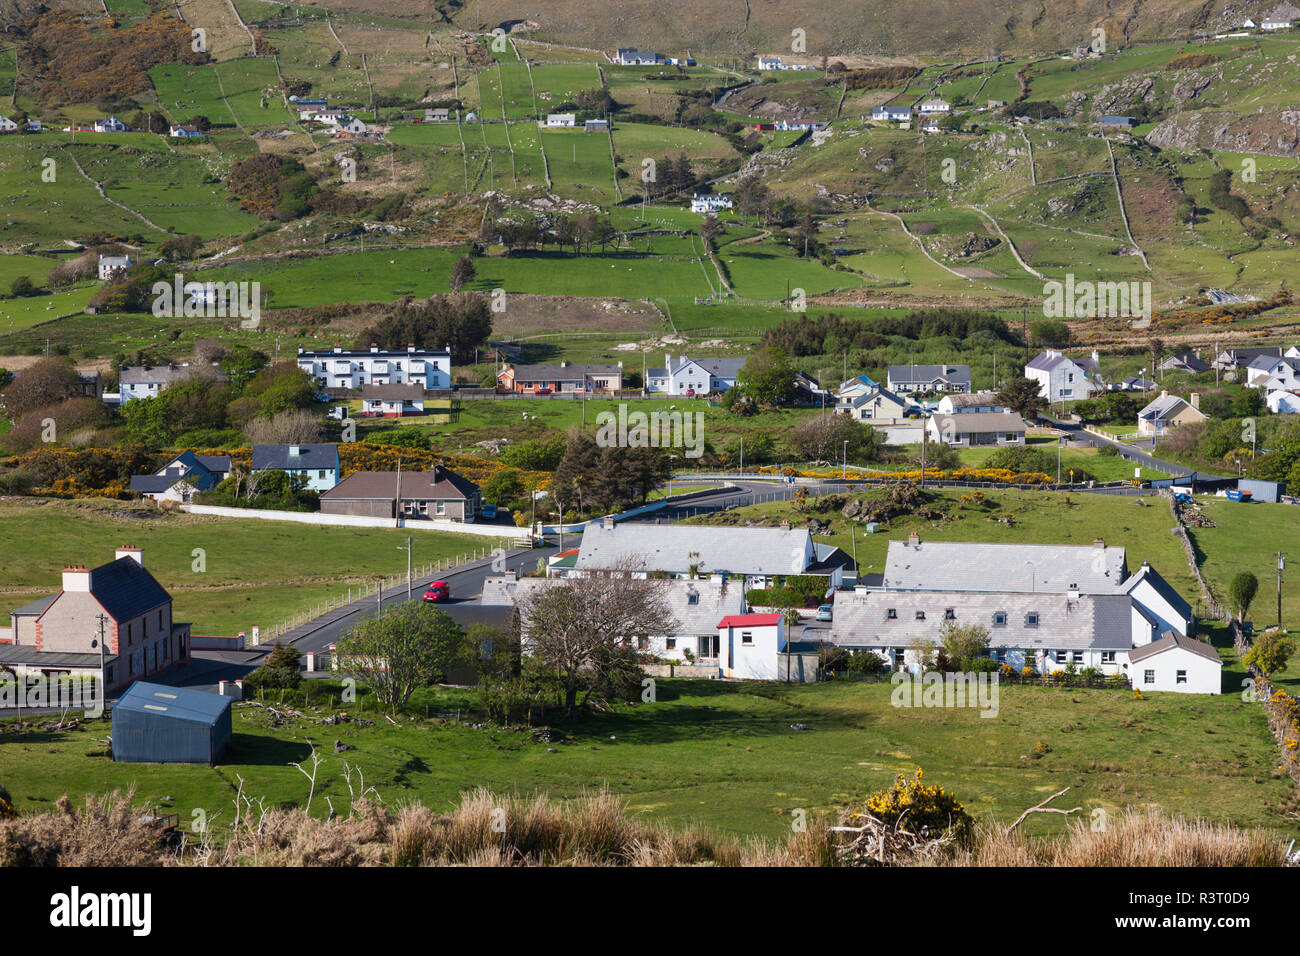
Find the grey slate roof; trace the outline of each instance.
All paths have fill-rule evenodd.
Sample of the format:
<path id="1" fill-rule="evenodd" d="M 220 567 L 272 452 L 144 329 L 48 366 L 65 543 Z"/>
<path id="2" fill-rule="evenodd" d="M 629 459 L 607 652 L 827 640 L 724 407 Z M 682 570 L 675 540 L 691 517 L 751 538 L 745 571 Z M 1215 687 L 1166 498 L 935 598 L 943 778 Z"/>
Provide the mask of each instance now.
<path id="1" fill-rule="evenodd" d="M 27 615 L 38 615 L 44 612 L 54 601 L 58 595 L 56 594 L 50 594 L 15 609 L 11 613 L 14 615 L 26 616 Z"/>
<path id="2" fill-rule="evenodd" d="M 1127 575 L 1124 547 L 1089 545 L 1082 546 L 922 541 L 915 548 L 907 541 L 889 541 L 884 576 L 884 586 L 888 588 L 998 592 L 1064 592 L 1073 584 L 1077 584 L 1081 592 L 1094 594 L 1119 593 Z"/>
<path id="3" fill-rule="evenodd" d="M 170 602 L 170 595 L 145 568 L 133 558 L 125 556 L 114 561 L 91 570 L 91 593 L 116 621 L 129 620 Z"/>
<path id="4" fill-rule="evenodd" d="M 958 435 L 966 433 L 1015 432 L 1024 433 L 1027 427 L 1022 417 L 1016 412 L 972 412 L 947 415 L 937 413 L 932 417 L 940 434 L 949 433 Z"/>
<path id="5" fill-rule="evenodd" d="M 676 624 L 673 633 L 699 635 L 717 633 L 717 621 L 726 616 L 744 612 L 743 581 L 729 581 L 721 586 L 708 579 L 700 580 L 671 579 L 657 582 L 662 587 L 664 604 Z M 523 596 L 550 587 L 563 586 L 567 581 L 563 578 L 521 578 L 516 581 L 513 575 L 486 578 L 479 604 L 490 606 L 513 605 Z"/>
<path id="6" fill-rule="evenodd" d="M 1135 587 L 1145 579 L 1156 591 L 1181 617 L 1190 620 L 1193 615 L 1193 608 L 1157 571 L 1145 562 L 1129 579 L 1124 582 L 1123 589 L 1126 593 L 1131 593 Z"/>
<path id="7" fill-rule="evenodd" d="M 331 469 L 337 470 L 339 466 L 337 444 L 300 444 L 298 456 L 290 456 L 290 444 L 267 444 L 265 445 L 254 445 L 251 466 L 252 471 L 272 470 Z"/>
<path id="8" fill-rule="evenodd" d="M 441 466 L 437 466 L 431 471 L 411 471 L 355 472 L 321 495 L 322 499 L 339 500 L 393 500 L 397 497 L 399 477 L 401 500 L 467 500 L 478 492 L 478 486 L 471 481 Z"/>
<path id="9" fill-rule="evenodd" d="M 1198 357 L 1194 352 L 1184 351 L 1166 358 L 1159 367 L 1165 369 L 1185 368 L 1190 372 L 1199 374 L 1211 369 L 1211 365 Z"/>
<path id="10" fill-rule="evenodd" d="M 425 389 L 419 385 L 396 383 L 398 384 L 371 384 L 363 386 L 361 390 L 361 399 L 365 401 L 370 400 L 393 401 L 401 400 L 406 401 L 422 401 L 425 397 Z"/>
<path id="11" fill-rule="evenodd" d="M 985 593 L 938 591 L 837 591 L 829 637 L 832 643 L 849 647 L 906 647 L 918 636 L 937 640 L 946 621 L 946 610 L 953 609 L 952 624 L 982 626 L 988 630 L 991 647 L 1017 648 L 1128 650 L 1132 644 L 1130 616 L 1131 598 L 1124 594 L 1070 596 L 1062 593 Z M 994 625 L 994 614 L 1006 613 L 1006 624 Z M 1027 614 L 1038 613 L 1038 624 L 1027 624 Z M 915 616 L 923 611 L 923 621 Z"/>
<path id="12" fill-rule="evenodd" d="M 1129 652 L 1130 663 L 1136 663 L 1163 652 L 1177 647 L 1217 663 L 1222 664 L 1221 655 L 1209 644 L 1168 631 L 1162 638 Z"/>
<path id="13" fill-rule="evenodd" d="M 0 664 L 39 664 L 46 667 L 89 667 L 98 669 L 102 660 L 98 651 L 91 653 L 44 651 L 38 649 L 33 645 L 6 645 L 0 645 Z M 109 662 L 115 661 L 118 656 L 108 653 L 105 659 Z"/>
<path id="14" fill-rule="evenodd" d="M 685 357 L 684 361 L 679 360 L 677 364 L 673 366 L 673 371 L 679 370 L 687 364 L 694 363 L 709 373 L 712 377 L 727 378 L 735 378 L 746 363 L 746 358 L 716 357 Z"/>
<path id="15" fill-rule="evenodd" d="M 1061 354 L 1057 353 L 1043 352 L 1033 358 L 1025 367 L 1029 368 L 1043 370 L 1051 370 L 1064 363 L 1073 361 Z"/>
<path id="16" fill-rule="evenodd" d="M 969 388 L 971 377 L 969 365 L 890 365 L 888 371 L 889 382 L 896 387 L 900 384 L 927 384 L 939 380 L 955 385 L 964 385 Z"/>
<path id="17" fill-rule="evenodd" d="M 1162 395 L 1154 399 L 1138 413 L 1138 419 L 1157 420 L 1163 420 L 1181 411 L 1184 406 L 1190 407 L 1189 403 L 1175 395 Z"/>
<path id="18" fill-rule="evenodd" d="M 812 554 L 810 534 L 807 529 L 754 528 L 628 523 L 606 529 L 599 522 L 586 525 L 576 566 L 578 570 L 609 568 L 636 561 L 646 570 L 684 573 L 697 560 L 702 571 L 726 571 L 754 575 L 803 573 Z"/>
<path id="19" fill-rule="evenodd" d="M 206 378 L 221 382 L 227 381 L 225 374 L 215 367 L 200 365 L 172 366 L 158 366 L 124 367 L 119 372 L 119 385 L 138 384 L 151 384 L 170 385 L 187 378 Z"/>
<path id="20" fill-rule="evenodd" d="M 978 392 L 956 393 L 946 397 L 954 410 L 971 407 L 995 406 L 999 405 L 994 391 L 980 391 Z"/>

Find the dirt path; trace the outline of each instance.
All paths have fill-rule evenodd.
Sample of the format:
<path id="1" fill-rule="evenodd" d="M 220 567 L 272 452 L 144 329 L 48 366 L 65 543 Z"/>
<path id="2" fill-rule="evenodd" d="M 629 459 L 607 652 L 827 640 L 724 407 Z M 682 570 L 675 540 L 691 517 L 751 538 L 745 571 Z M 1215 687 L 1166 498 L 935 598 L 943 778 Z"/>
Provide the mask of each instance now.
<path id="1" fill-rule="evenodd" d="M 1002 228 L 995 218 L 978 206 L 971 205 L 967 207 L 975 211 L 992 226 L 1005 242 L 1016 260 L 1024 270 L 1036 278 L 1045 280 L 1046 276 L 1031 267 L 1024 261 L 1014 243 Z"/>

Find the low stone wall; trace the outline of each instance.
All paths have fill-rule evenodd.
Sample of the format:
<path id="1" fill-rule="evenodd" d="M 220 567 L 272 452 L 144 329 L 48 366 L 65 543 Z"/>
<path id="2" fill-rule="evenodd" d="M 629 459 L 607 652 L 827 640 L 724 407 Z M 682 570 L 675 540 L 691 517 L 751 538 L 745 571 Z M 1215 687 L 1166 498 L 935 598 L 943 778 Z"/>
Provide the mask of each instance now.
<path id="1" fill-rule="evenodd" d="M 650 664 L 642 665 L 642 669 L 645 674 L 652 677 L 670 678 L 674 677 L 716 679 L 720 678 L 720 670 L 717 664 L 708 665 L 697 663 L 674 663 L 670 664 Z"/>

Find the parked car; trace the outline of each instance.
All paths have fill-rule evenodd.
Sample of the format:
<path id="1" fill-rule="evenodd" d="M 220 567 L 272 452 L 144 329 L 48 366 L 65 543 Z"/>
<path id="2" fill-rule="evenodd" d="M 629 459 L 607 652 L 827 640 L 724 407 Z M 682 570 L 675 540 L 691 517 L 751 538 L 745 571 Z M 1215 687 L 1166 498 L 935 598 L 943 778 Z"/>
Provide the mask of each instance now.
<path id="1" fill-rule="evenodd" d="M 497 516 L 497 506 L 494 504 L 483 504 L 481 507 L 481 517 L 487 520 L 494 520 Z"/>
<path id="2" fill-rule="evenodd" d="M 450 589 L 447 581 L 434 581 L 429 587 L 422 596 L 422 600 L 427 603 L 439 603 L 448 601 L 450 597 Z"/>
<path id="3" fill-rule="evenodd" d="M 823 604 L 818 607 L 815 617 L 816 621 L 822 621 L 829 622 L 833 620 L 833 604 Z"/>
<path id="4" fill-rule="evenodd" d="M 332 401 L 332 396 L 325 392 L 319 392 L 314 395 L 314 401 L 325 403 Z"/>

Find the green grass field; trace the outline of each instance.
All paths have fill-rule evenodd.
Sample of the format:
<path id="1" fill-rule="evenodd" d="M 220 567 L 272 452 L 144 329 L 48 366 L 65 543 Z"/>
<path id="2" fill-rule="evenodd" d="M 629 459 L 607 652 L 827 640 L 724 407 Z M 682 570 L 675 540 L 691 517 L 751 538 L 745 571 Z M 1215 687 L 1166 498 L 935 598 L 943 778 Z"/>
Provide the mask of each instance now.
<path id="1" fill-rule="evenodd" d="M 115 546 L 128 542 L 143 548 L 147 567 L 173 595 L 176 619 L 191 622 L 197 635 L 232 635 L 257 623 L 267 630 L 289 617 L 379 578 L 405 572 L 406 556 L 396 550 L 408 533 L 385 529 L 327 527 L 245 519 L 210 518 L 158 512 L 143 506 L 109 502 L 47 502 L 23 500 L 0 503 L 0 521 L 6 530 L 0 538 L 0 567 L 7 569 L 2 586 L 7 609 L 59 589 L 61 569 L 73 562 L 93 567 L 112 560 Z M 416 564 L 448 559 L 496 543 L 490 538 L 422 531 L 414 538 Z M 41 541 L 40 554 L 18 555 L 23 542 Z M 194 549 L 203 549 L 204 571 L 196 571 Z"/>
<path id="2" fill-rule="evenodd" d="M 1142 807 L 1293 833 L 1293 783 L 1275 767 L 1276 751 L 1261 708 L 1230 694 L 1214 698 L 1155 693 L 1140 701 L 1121 691 L 1001 687 L 996 718 L 982 718 L 975 709 L 904 709 L 891 706 L 888 683 L 775 684 L 661 680 L 658 703 L 630 705 L 575 723 L 555 722 L 567 738 L 550 751 L 523 729 L 473 728 L 451 721 L 423 719 L 424 709 L 474 719 L 477 691 L 441 687 L 416 695 L 411 709 L 419 718 L 326 728 L 295 720 L 271 729 L 266 712 L 235 706 L 233 746 L 219 767 L 114 763 L 103 755 L 101 726 L 92 722 L 72 732 L 6 734 L 4 782 L 20 810 L 48 809 L 63 792 L 74 796 L 134 786 L 140 800 L 156 801 L 188 822 L 195 807 L 226 815 L 241 777 L 244 794 L 274 805 L 306 803 L 307 781 L 292 765 L 317 748 L 325 757 L 317 776 L 313 814 L 346 805 L 343 763 L 359 768 L 385 802 L 417 799 L 436 808 L 449 807 L 460 792 L 477 787 L 571 798 L 602 786 L 627 799 L 631 810 L 677 826 L 702 825 L 721 832 L 774 838 L 788 831 L 792 811 L 834 812 L 920 767 L 930 782 L 954 791 L 973 814 L 1006 822 L 1066 785 L 1070 805 L 1112 813 Z M 1059 834 L 1066 818 L 1041 813 L 1024 824 L 1029 835 Z M 335 738 L 354 748 L 339 757 L 328 751 Z M 322 703 L 327 687 L 308 681 Z M 1048 752 L 1033 757 L 1040 741 Z"/>

